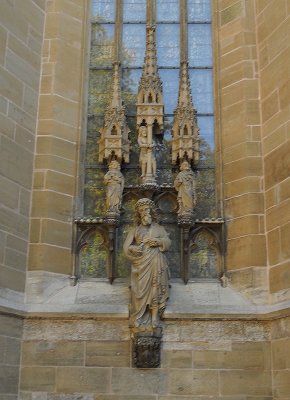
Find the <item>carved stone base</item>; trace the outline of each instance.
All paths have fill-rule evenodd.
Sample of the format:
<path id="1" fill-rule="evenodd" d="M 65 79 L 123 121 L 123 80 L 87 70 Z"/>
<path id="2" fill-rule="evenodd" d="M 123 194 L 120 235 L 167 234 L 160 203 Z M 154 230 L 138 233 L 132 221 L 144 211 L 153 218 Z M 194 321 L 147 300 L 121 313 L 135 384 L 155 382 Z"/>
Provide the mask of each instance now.
<path id="1" fill-rule="evenodd" d="M 133 362 L 133 366 L 140 368 L 156 368 L 160 366 L 160 357 L 161 347 L 162 329 L 158 328 L 152 333 L 136 333 L 133 337 L 132 342 L 133 350 L 132 348 Z"/>

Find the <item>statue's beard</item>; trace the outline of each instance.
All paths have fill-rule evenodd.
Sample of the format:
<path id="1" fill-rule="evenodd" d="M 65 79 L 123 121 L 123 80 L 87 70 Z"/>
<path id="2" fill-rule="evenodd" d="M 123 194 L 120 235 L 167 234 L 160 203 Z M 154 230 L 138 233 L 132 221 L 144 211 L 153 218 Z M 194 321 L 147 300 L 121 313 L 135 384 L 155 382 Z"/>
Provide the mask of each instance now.
<path id="1" fill-rule="evenodd" d="M 146 215 L 142 217 L 141 220 L 143 225 L 151 225 L 152 221 L 152 220 L 151 216 L 148 216 Z"/>

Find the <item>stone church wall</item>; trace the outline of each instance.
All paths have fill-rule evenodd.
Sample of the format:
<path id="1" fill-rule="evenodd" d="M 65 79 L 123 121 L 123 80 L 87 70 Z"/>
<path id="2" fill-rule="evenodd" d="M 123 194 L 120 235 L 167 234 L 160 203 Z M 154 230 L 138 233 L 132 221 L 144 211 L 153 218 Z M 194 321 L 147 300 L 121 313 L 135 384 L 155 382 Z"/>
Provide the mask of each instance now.
<path id="1" fill-rule="evenodd" d="M 231 279 L 229 285 L 235 294 L 239 292 L 250 301 L 246 316 L 229 316 L 224 309 L 223 316 L 219 318 L 210 313 L 200 317 L 185 317 L 180 311 L 165 321 L 161 367 L 153 370 L 131 368 L 130 335 L 127 318 L 121 313 L 112 317 L 94 316 L 94 303 L 82 306 L 83 314 L 72 315 L 73 303 L 63 295 L 57 300 L 58 291 L 76 292 L 80 287 L 70 288 L 69 277 L 75 272 L 72 253 L 74 209 L 79 208 L 79 185 L 83 179 L 78 160 L 84 144 L 87 60 L 88 16 L 88 0 L 0 0 L 0 64 L 2 97 L 0 101 L 0 340 L 0 400 L 17 400 L 19 365 L 21 359 L 20 400 L 190 400 L 204 399 L 247 400 L 289 400 L 290 364 L 289 286 L 290 213 L 289 170 L 289 39 L 289 0 L 213 0 L 214 30 L 217 176 L 219 202 L 224 205 L 224 215 L 227 222 L 227 265 Z M 95 297 L 95 293 L 81 286 L 83 298 Z M 21 352 L 22 317 L 25 317 Z M 25 294 L 26 274 L 28 290 Z M 52 316 L 56 309 L 59 317 Z"/>
<path id="2" fill-rule="evenodd" d="M 22 355 L 21 388 L 21 400 L 34 400 L 33 393 L 37 393 L 38 399 L 45 400 L 69 399 L 104 400 L 143 400 L 236 399 L 240 400 L 245 399 L 268 400 L 272 399 L 271 357 L 271 323 L 266 321 L 220 320 L 207 320 L 193 321 L 181 320 L 167 321 L 164 327 L 164 333 L 161 368 L 155 369 L 141 369 L 131 368 L 130 338 L 126 320 L 54 320 L 30 320 L 25 321 Z"/>
<path id="3" fill-rule="evenodd" d="M 29 233 L 29 222 L 36 126 L 37 122 L 38 100 L 41 66 L 41 54 L 45 13 L 45 0 L 2 0 L 0 4 L 0 88 L 1 96 L 0 105 L 0 258 L 0 400 L 16 400 L 18 390 L 20 353 L 22 330 L 22 319 L 12 315 L 15 310 L 18 315 L 18 310 L 23 308 L 26 275 Z M 10 315 L 1 315 L 8 311 Z"/>

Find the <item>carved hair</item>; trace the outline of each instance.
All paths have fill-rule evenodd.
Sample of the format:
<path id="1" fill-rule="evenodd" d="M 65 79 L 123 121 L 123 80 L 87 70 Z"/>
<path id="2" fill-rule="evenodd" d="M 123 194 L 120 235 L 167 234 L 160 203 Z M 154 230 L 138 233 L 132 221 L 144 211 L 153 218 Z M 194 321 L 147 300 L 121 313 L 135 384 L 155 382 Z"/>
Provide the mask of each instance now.
<path id="1" fill-rule="evenodd" d="M 158 217 L 157 208 L 154 202 L 151 200 L 147 198 L 143 198 L 139 200 L 138 200 L 135 206 L 135 223 L 138 225 L 142 224 L 141 223 L 141 217 L 139 207 L 142 206 L 146 205 L 150 207 L 150 209 L 153 223 L 158 221 Z"/>

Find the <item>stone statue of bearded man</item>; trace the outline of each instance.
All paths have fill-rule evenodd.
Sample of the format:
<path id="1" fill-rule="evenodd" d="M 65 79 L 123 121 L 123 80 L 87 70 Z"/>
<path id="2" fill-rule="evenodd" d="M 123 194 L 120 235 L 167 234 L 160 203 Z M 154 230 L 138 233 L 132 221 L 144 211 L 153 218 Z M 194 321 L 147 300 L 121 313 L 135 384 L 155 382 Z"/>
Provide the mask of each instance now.
<path id="1" fill-rule="evenodd" d="M 135 227 L 129 232 L 124 244 L 124 253 L 132 261 L 131 280 L 131 293 L 130 318 L 130 326 L 146 329 L 157 328 L 160 324 L 160 318 L 164 311 L 169 295 L 169 271 L 167 261 L 164 253 L 169 247 L 171 242 L 165 229 L 157 223 L 157 213 L 155 203 L 146 197 L 136 202 Z"/>

